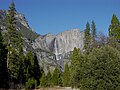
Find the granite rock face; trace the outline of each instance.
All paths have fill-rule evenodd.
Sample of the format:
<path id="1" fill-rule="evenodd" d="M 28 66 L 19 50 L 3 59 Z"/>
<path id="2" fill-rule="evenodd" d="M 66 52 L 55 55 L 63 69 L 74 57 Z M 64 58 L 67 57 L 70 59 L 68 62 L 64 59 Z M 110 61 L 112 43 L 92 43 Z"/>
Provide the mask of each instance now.
<path id="1" fill-rule="evenodd" d="M 15 16 L 18 23 L 19 22 L 27 28 L 30 29 L 28 22 L 26 19 L 24 14 L 18 12 L 17 11 Z M 8 10 L 0 10 L 0 22 L 4 21 L 6 18 L 6 14 L 8 14 Z"/>
<path id="2" fill-rule="evenodd" d="M 56 52 L 54 52 L 57 57 L 58 54 L 58 56 L 64 53 L 69 53 L 67 52 L 73 51 L 74 47 L 78 48 L 83 49 L 83 41 L 84 35 L 82 31 L 81 33 L 79 29 L 74 29 L 72 30 L 63 32 L 59 34 L 55 37 L 54 47 L 54 51 Z M 60 57 L 57 58 L 58 60 L 62 58 Z"/>
<path id="3" fill-rule="evenodd" d="M 35 49 L 39 49 L 39 48 L 43 49 L 47 51 L 49 51 L 56 55 L 56 60 L 60 60 L 64 58 L 64 54 L 69 52 L 72 51 L 73 51 L 74 47 L 79 48 L 82 50 L 83 49 L 84 41 L 83 43 L 84 39 L 83 41 L 84 36 L 84 32 L 80 32 L 80 30 L 78 29 L 74 29 L 70 30 L 67 31 L 63 32 L 62 32 L 57 35 L 48 34 L 44 36 L 39 36 L 36 40 L 35 38 L 35 42 L 32 43 L 32 47 Z"/>
<path id="4" fill-rule="evenodd" d="M 18 21 L 27 28 L 30 29 L 28 22 L 25 17 L 24 14 L 16 12 L 16 16 L 15 17 L 17 18 L 17 22 Z"/>
<path id="5" fill-rule="evenodd" d="M 82 32 L 78 29 L 74 29 L 62 32 L 56 35 L 50 34 L 42 35 L 44 36 L 38 35 L 33 31 L 32 30 L 29 25 L 24 15 L 25 14 L 23 14 L 16 12 L 17 28 L 18 31 L 21 31 L 22 35 L 23 43 L 23 50 L 26 54 L 29 51 L 36 53 L 38 59 L 39 65 L 43 67 L 47 70 L 47 67 L 52 68 L 54 68 L 57 64 L 62 70 L 64 67 L 64 62 L 70 62 L 70 56 L 74 48 L 74 47 L 79 48 L 82 50 L 84 45 L 83 38 L 84 38 L 84 34 L 83 30 Z M 6 29 L 4 23 L 1 23 L 6 20 L 5 16 L 8 11 L 4 10 L 0 10 L 0 26 L 3 31 L 3 32 L 7 30 L 4 29 Z"/>
<path id="6" fill-rule="evenodd" d="M 36 53 L 39 61 L 40 66 L 46 67 L 45 68 L 50 66 L 50 68 L 52 67 L 56 67 L 54 66 L 58 65 L 62 71 L 64 68 L 65 63 L 68 62 L 66 63 L 70 64 L 70 57 L 72 53 L 72 52 L 74 49 L 74 47 L 79 48 L 82 50 L 84 46 L 84 34 L 83 30 L 82 32 L 78 29 L 74 29 L 66 31 L 65 31 L 58 34 L 57 35 L 49 34 L 42 36 L 40 36 L 33 41 L 35 42 L 32 42 L 32 46 Z M 43 64 L 44 62 L 44 66 Z"/>
<path id="7" fill-rule="evenodd" d="M 47 34 L 43 36 L 40 36 L 36 39 L 35 40 L 32 44 L 32 46 L 34 49 L 38 49 L 39 48 L 43 49 L 47 51 L 52 51 L 53 47 L 53 43 L 55 36 L 56 35 L 51 34 Z"/>

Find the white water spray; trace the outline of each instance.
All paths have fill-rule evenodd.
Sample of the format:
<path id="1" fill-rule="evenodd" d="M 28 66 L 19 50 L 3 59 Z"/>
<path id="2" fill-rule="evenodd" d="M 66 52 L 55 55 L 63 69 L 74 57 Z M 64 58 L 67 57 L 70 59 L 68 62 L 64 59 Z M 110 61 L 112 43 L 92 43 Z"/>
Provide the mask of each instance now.
<path id="1" fill-rule="evenodd" d="M 56 38 L 54 44 L 55 50 L 56 60 L 59 60 L 58 55 L 57 43 L 57 42 Z"/>

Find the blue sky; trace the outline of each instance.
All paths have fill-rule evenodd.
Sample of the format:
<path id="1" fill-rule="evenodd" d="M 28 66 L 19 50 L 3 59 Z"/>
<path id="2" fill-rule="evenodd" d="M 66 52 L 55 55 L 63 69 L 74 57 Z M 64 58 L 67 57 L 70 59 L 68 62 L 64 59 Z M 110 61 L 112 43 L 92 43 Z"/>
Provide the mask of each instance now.
<path id="1" fill-rule="evenodd" d="M 26 17 L 31 28 L 32 28 L 38 33 L 43 35 L 44 34 L 51 33 L 56 34 L 63 31 L 68 30 L 75 28 L 79 28 L 81 31 L 85 29 L 86 22 L 88 21 L 90 24 L 93 19 L 95 21 L 98 33 L 99 32 L 103 32 L 101 33 L 107 34 L 108 29 L 113 13 L 115 13 L 120 20 L 120 0 L 14 0 L 14 3 L 15 1 L 17 11 L 23 13 Z M 8 8 L 10 4 L 11 0 L 0 0 L 0 9 L 8 9 Z"/>

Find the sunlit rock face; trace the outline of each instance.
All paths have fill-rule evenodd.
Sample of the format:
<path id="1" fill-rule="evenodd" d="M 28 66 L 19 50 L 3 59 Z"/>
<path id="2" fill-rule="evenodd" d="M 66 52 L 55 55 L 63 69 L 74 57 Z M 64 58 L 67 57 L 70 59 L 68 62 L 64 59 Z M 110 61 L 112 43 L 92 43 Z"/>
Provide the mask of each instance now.
<path id="1" fill-rule="evenodd" d="M 60 33 L 56 35 L 51 34 L 41 35 L 38 34 L 33 31 L 30 27 L 26 19 L 24 14 L 18 12 L 17 11 L 15 16 L 16 18 L 16 29 L 21 32 L 23 41 L 22 46 L 23 44 L 23 50 L 25 54 L 29 51 L 36 53 L 38 59 L 39 65 L 43 67 L 47 70 L 48 66 L 50 68 L 56 68 L 54 67 L 59 66 L 63 71 L 64 65 L 64 63 L 68 62 L 69 64 L 70 62 L 70 57 L 74 48 L 74 47 L 79 48 L 82 50 L 83 49 L 84 33 L 85 32 L 82 32 L 78 29 L 74 29 L 65 31 Z M 5 17 L 8 12 L 7 10 L 0 10 L 0 28 L 2 29 L 3 35 L 6 31 L 6 24 L 2 23 L 6 20 L 6 17 Z"/>
<path id="2" fill-rule="evenodd" d="M 35 40 L 32 44 L 32 47 L 35 49 L 39 49 L 40 48 L 47 51 L 53 51 L 53 47 L 54 49 L 53 44 L 53 43 L 55 36 L 52 34 L 46 34 L 48 35 L 40 36 L 36 39 Z"/>
<path id="3" fill-rule="evenodd" d="M 83 45 L 84 41 L 83 43 L 84 39 L 83 41 L 84 36 L 84 32 L 80 32 L 80 30 L 78 29 L 74 29 L 70 30 L 67 31 L 63 32 L 62 32 L 56 35 L 48 34 L 44 36 L 39 36 L 36 40 L 35 38 L 35 42 L 33 42 L 33 45 L 32 43 L 34 49 L 40 48 L 51 52 L 55 54 L 56 56 L 56 60 L 60 60 L 64 58 L 64 54 L 69 52 L 72 51 L 73 51 L 74 47 L 79 48 L 82 50 L 83 49 Z"/>
<path id="4" fill-rule="evenodd" d="M 26 19 L 24 14 L 16 12 L 15 18 L 16 16 L 17 20 L 18 21 L 27 28 L 30 29 L 28 22 Z"/>

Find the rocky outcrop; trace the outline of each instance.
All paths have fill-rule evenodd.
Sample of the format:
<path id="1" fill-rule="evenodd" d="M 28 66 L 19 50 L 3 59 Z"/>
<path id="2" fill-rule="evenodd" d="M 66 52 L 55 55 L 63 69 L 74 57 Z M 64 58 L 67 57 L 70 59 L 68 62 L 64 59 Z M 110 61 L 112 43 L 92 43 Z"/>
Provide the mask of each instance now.
<path id="1" fill-rule="evenodd" d="M 30 29 L 28 22 L 25 17 L 22 13 L 18 13 L 17 11 L 15 18 L 16 17 L 18 22 L 19 22 L 27 28 Z"/>
<path id="2" fill-rule="evenodd" d="M 19 22 L 23 25 L 29 29 L 30 29 L 29 25 L 24 15 L 24 14 L 16 12 L 16 15 L 15 15 L 17 22 Z M 0 10 L 0 22 L 4 22 L 3 21 L 7 18 L 6 17 L 5 18 L 6 14 L 8 14 L 8 10 Z M 4 24 L 5 23 L 3 23 L 3 24 Z M 2 24 L 2 23 L 1 23 L 1 24 Z"/>

